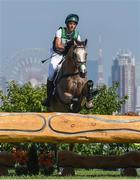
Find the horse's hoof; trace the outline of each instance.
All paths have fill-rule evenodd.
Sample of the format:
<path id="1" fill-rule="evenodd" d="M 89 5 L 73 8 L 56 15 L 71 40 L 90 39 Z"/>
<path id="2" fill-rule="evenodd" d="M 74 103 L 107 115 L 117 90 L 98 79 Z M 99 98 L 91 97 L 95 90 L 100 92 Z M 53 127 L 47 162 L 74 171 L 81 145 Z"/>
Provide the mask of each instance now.
<path id="1" fill-rule="evenodd" d="M 73 111 L 73 104 L 70 104 L 70 110 Z"/>
<path id="2" fill-rule="evenodd" d="M 93 103 L 91 101 L 90 103 L 86 103 L 86 108 L 88 109 L 92 109 L 93 107 Z"/>

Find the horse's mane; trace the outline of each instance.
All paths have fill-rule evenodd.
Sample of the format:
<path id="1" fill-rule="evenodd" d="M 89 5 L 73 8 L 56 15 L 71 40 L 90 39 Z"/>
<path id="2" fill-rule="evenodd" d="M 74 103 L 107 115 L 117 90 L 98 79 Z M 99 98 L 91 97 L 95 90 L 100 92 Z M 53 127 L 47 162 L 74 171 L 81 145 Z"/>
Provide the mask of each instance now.
<path id="1" fill-rule="evenodd" d="M 68 42 L 65 48 L 64 55 L 66 55 L 67 54 L 69 50 L 72 46 L 76 48 L 77 47 L 85 47 L 87 43 L 87 40 L 84 41 L 72 40 Z"/>

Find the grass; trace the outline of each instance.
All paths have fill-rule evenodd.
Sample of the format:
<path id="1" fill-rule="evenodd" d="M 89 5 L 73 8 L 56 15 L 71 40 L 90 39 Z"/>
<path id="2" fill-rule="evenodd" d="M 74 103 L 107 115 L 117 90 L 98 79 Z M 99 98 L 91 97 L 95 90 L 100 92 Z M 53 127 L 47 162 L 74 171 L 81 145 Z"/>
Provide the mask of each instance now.
<path id="1" fill-rule="evenodd" d="M 82 169 L 76 169 L 75 172 L 76 173 L 75 176 L 62 177 L 62 176 L 57 175 L 57 172 L 54 172 L 54 174 L 50 176 L 45 176 L 41 174 L 40 174 L 36 176 L 16 176 L 14 172 L 15 171 L 11 171 L 9 174 L 9 176 L 1 176 L 0 179 L 140 179 L 140 170 L 136 171 L 138 172 L 138 176 L 136 177 L 126 177 L 120 176 L 120 174 L 119 170 L 117 171 L 106 171 L 93 169 L 92 171 L 92 169 L 88 170 Z"/>

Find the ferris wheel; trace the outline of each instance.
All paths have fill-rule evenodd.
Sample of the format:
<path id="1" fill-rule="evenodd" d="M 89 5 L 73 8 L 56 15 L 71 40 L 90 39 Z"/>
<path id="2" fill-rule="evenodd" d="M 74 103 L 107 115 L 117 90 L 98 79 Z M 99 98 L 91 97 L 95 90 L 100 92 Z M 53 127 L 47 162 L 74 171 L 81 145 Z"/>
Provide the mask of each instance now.
<path id="1" fill-rule="evenodd" d="M 41 63 L 41 60 L 46 58 L 46 51 L 48 50 L 41 48 L 35 48 L 31 49 L 25 49 L 17 53 L 13 56 L 12 57 L 7 59 L 6 63 L 4 64 L 4 68 L 6 72 L 6 77 L 7 81 L 15 80 L 16 81 L 21 84 L 26 84 L 24 83 L 29 82 L 33 85 L 31 86 L 36 86 L 46 83 L 48 74 L 47 75 L 48 69 L 48 67 L 47 62 L 45 65 Z"/>

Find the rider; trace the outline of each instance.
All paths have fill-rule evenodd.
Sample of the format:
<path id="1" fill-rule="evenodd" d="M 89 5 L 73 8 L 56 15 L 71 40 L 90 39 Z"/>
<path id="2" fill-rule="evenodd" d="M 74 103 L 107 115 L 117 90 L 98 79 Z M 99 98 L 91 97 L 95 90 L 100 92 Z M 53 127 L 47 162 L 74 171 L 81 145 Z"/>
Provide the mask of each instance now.
<path id="1" fill-rule="evenodd" d="M 49 70 L 47 82 L 47 97 L 49 97 L 45 100 L 44 105 L 49 106 L 50 106 L 50 102 L 54 87 L 54 83 L 53 82 L 55 74 L 56 71 L 59 64 L 63 58 L 65 50 L 65 48 L 67 44 L 67 42 L 71 41 L 72 39 L 76 40 L 81 41 L 81 39 L 79 33 L 76 29 L 77 25 L 79 21 L 79 16 L 76 14 L 70 14 L 66 17 L 65 21 L 66 27 L 60 27 L 57 31 L 54 38 L 53 44 L 53 48 L 51 49 L 52 53 L 51 60 L 49 66 Z"/>

